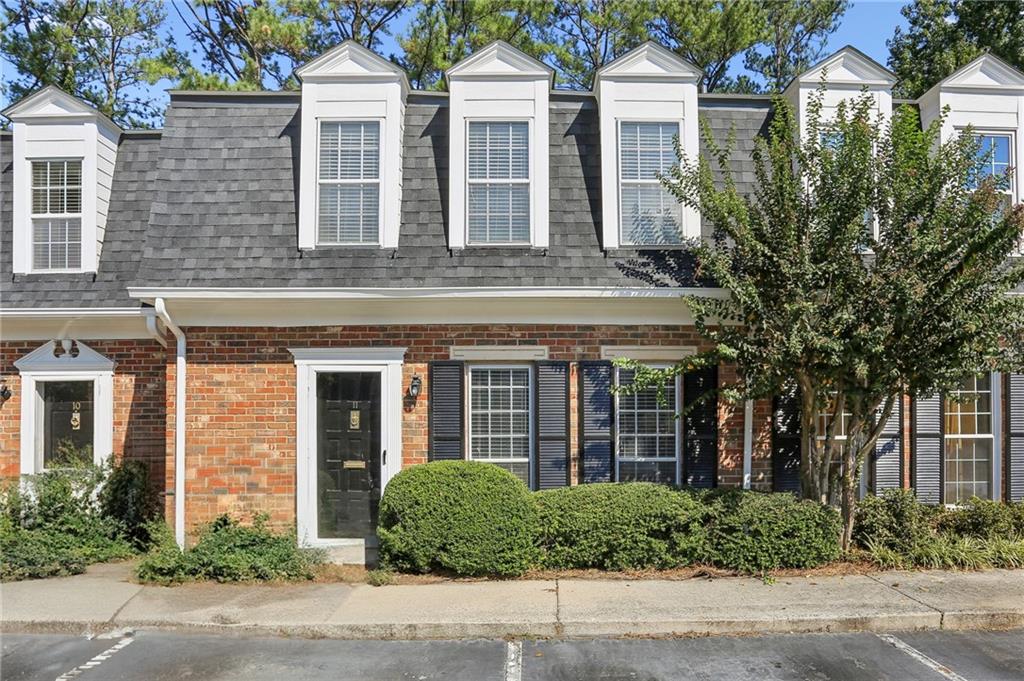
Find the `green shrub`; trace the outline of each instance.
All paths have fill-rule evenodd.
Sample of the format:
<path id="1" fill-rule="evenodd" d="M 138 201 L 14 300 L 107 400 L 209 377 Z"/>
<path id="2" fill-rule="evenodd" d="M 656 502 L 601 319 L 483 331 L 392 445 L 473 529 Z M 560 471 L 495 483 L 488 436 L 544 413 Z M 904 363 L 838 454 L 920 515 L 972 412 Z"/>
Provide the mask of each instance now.
<path id="1" fill-rule="evenodd" d="M 690 495 L 668 487 L 651 483 L 603 483 L 569 487 L 535 493 L 543 566 L 554 569 L 596 568 L 610 570 L 677 567 L 701 560 L 706 550 L 704 524 L 706 508 Z"/>
<path id="2" fill-rule="evenodd" d="M 853 538 L 856 543 L 864 548 L 887 549 L 906 555 L 932 537 L 932 523 L 939 512 L 936 508 L 920 503 L 912 490 L 889 489 L 879 496 L 868 496 L 858 502 L 855 514 Z"/>
<path id="3" fill-rule="evenodd" d="M 48 471 L 38 475 L 24 477 L 0 490 L 0 579 L 11 580 L 82 573 L 88 564 L 129 557 L 134 554 L 132 546 L 121 534 L 119 524 L 103 514 L 98 501 L 99 490 L 106 477 L 106 469 L 91 465 Z"/>
<path id="4" fill-rule="evenodd" d="M 709 509 L 708 544 L 710 562 L 718 566 L 753 573 L 782 568 L 810 568 L 836 560 L 840 554 L 839 538 L 841 525 L 838 513 L 833 509 L 812 501 L 802 501 L 789 494 L 734 490 L 719 490 L 701 495 Z"/>
<path id="5" fill-rule="evenodd" d="M 390 481 L 380 502 L 379 531 L 381 565 L 407 571 L 422 572 L 441 570 L 463 575 L 489 575 L 512 576 L 521 574 L 537 563 L 536 536 L 536 510 L 526 486 L 508 471 L 489 463 L 468 461 L 444 461 L 419 465 L 403 470 Z"/>
<path id="6" fill-rule="evenodd" d="M 975 497 L 962 506 L 946 511 L 939 516 L 937 526 L 940 531 L 961 537 L 972 537 L 982 539 L 1005 539 L 1024 538 L 1024 513 L 1020 513 L 1024 504 L 1009 504 L 988 500 L 983 500 Z"/>
<path id="7" fill-rule="evenodd" d="M 150 525 L 149 531 L 155 533 L 155 545 L 139 564 L 136 575 L 142 580 L 167 584 L 195 579 L 204 579 L 227 582 L 263 580 L 297 580 L 314 578 L 313 568 L 324 560 L 322 552 L 298 547 L 295 533 L 275 533 L 266 528 L 266 515 L 256 515 L 252 525 L 245 525 L 226 515 L 222 515 L 202 529 L 195 545 L 184 552 L 179 550 L 166 526 L 162 530 Z"/>
<path id="8" fill-rule="evenodd" d="M 156 490 L 150 482 L 149 469 L 147 465 L 139 461 L 123 461 L 113 466 L 102 487 L 99 497 L 102 513 L 117 523 L 122 535 L 131 541 L 137 550 L 146 550 L 151 540 L 147 528 L 149 523 L 159 516 L 160 509 Z"/>

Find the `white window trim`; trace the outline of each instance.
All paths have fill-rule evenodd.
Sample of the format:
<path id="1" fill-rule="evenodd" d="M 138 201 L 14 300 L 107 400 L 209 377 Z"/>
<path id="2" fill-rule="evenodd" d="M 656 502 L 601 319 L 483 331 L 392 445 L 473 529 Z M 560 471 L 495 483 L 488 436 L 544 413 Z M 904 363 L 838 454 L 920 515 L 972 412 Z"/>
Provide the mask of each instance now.
<path id="1" fill-rule="evenodd" d="M 674 485 L 679 486 L 683 478 L 682 463 L 683 444 L 682 439 L 682 418 L 678 416 L 682 410 L 682 384 L 681 375 L 673 378 L 675 386 L 675 403 L 673 407 L 675 415 L 675 478 Z M 616 427 L 615 432 L 614 455 L 615 463 L 614 480 L 620 482 L 620 464 L 624 457 L 630 462 L 666 462 L 672 460 L 667 457 L 625 457 L 621 456 L 620 435 L 620 429 Z M 616 392 L 614 396 L 614 421 L 617 425 L 620 420 L 620 395 Z M 669 365 L 653 362 L 646 362 L 647 366 L 656 369 L 669 368 Z M 620 385 L 620 374 L 621 368 L 616 366 L 614 379 L 616 387 Z"/>
<path id="2" fill-rule="evenodd" d="M 29 195 L 28 204 L 28 249 L 29 253 L 28 264 L 30 273 L 60 274 L 65 273 L 80 273 L 86 270 L 85 266 L 86 258 L 85 252 L 86 236 L 84 217 L 85 204 L 85 159 L 80 156 L 56 156 L 54 157 L 33 157 L 27 158 Z M 33 163 L 68 162 L 78 161 L 80 165 L 79 178 L 80 176 L 79 193 L 80 209 L 78 213 L 37 213 L 33 212 L 34 194 L 34 177 L 32 171 Z M 35 263 L 35 222 L 37 220 L 59 220 L 78 219 L 80 236 L 79 249 L 79 256 L 80 266 L 76 268 L 36 268 Z"/>
<path id="3" fill-rule="evenodd" d="M 114 363 L 82 343 L 78 343 L 78 356 L 54 356 L 55 341 L 50 341 L 15 362 L 21 378 L 20 449 L 20 473 L 25 476 L 43 472 L 40 425 L 41 405 L 42 401 L 38 391 L 39 383 L 50 381 L 93 381 L 93 461 L 98 465 L 108 460 L 113 452 L 113 377 Z"/>
<path id="4" fill-rule="evenodd" d="M 681 119 L 674 120 L 656 117 L 628 116 L 615 119 L 616 168 L 617 204 L 618 245 L 625 247 L 653 247 L 666 246 L 662 244 L 651 244 L 631 241 L 626 239 L 626 233 L 622 218 L 623 212 L 623 203 L 622 194 L 624 183 L 622 176 L 622 124 L 642 123 L 677 124 L 677 131 L 676 136 L 682 145 L 684 139 L 685 121 Z M 679 202 L 678 207 L 678 229 L 681 242 L 686 239 L 687 233 L 685 222 L 686 218 L 685 207 Z M 643 185 L 655 185 L 664 189 L 660 179 L 656 180 L 629 180 L 630 184 Z M 682 167 L 680 159 L 676 167 Z M 675 247 L 680 244 L 668 244 Z M 680 147 L 684 152 L 686 147 Z"/>
<path id="5" fill-rule="evenodd" d="M 340 538 L 320 538 L 318 534 L 317 511 L 317 424 L 316 385 L 318 373 L 349 372 L 376 372 L 381 374 L 381 446 L 387 457 L 381 461 L 381 492 L 402 467 L 402 371 L 405 348 L 289 348 L 295 359 L 296 371 L 296 520 L 299 544 L 306 546 L 329 547 L 359 545 L 366 541 L 364 537 Z"/>
<path id="6" fill-rule="evenodd" d="M 528 378 L 528 456 L 526 461 L 528 468 L 528 487 L 534 490 L 536 453 L 535 449 L 535 422 L 537 418 L 535 400 L 535 373 L 533 364 L 515 363 L 492 363 L 466 363 L 463 373 L 463 377 L 465 408 L 465 450 L 464 455 L 466 460 L 490 463 L 523 463 L 523 458 L 473 458 L 472 453 L 473 430 L 472 421 L 472 387 L 471 374 L 473 370 L 516 369 L 526 369 Z"/>
<path id="7" fill-rule="evenodd" d="M 1002 415 L 1002 392 L 1004 388 L 1001 372 L 990 372 L 991 413 L 990 424 L 992 433 L 986 434 L 962 435 L 950 435 L 945 432 L 946 409 L 945 404 L 946 396 L 942 395 L 942 417 L 941 478 L 942 482 L 940 492 L 943 505 L 952 507 L 956 504 L 946 502 L 945 485 L 946 443 L 947 439 L 989 439 L 992 443 L 989 480 L 990 490 L 989 499 L 998 501 L 1002 499 L 1002 489 L 1001 470 L 1002 466 L 1001 449 L 1003 436 Z"/>
<path id="8" fill-rule="evenodd" d="M 529 247 L 536 242 L 536 233 L 535 204 L 536 199 L 535 140 L 533 119 L 528 117 L 501 117 L 473 116 L 464 118 L 464 176 L 465 180 L 463 208 L 464 231 L 463 242 L 467 247 Z M 527 184 L 530 204 L 529 209 L 529 238 L 525 241 L 487 242 L 472 241 L 470 237 L 469 203 L 469 187 L 473 184 L 506 184 Z M 470 179 L 469 158 L 470 153 L 469 132 L 471 123 L 481 123 L 526 123 L 528 129 L 527 140 L 528 150 L 527 159 L 529 175 L 527 179 Z"/>
<path id="9" fill-rule="evenodd" d="M 328 117 L 317 119 L 316 146 L 316 163 L 315 176 L 316 188 L 314 222 L 314 238 L 316 247 L 373 246 L 380 247 L 383 242 L 385 201 L 385 193 L 382 178 L 384 169 L 385 121 L 382 117 L 364 116 L 362 117 Z M 377 241 L 356 241 L 322 242 L 319 237 L 320 231 L 320 188 L 324 185 L 342 185 L 347 184 L 360 185 L 376 183 L 378 190 Z M 324 123 L 376 123 L 378 127 L 378 170 L 376 179 L 343 179 L 325 180 L 320 177 L 320 170 L 322 127 Z"/>
<path id="10" fill-rule="evenodd" d="M 1015 162 L 1017 137 L 1017 131 L 1012 128 L 986 127 L 982 128 L 971 128 L 971 133 L 976 137 L 984 136 L 995 137 L 1007 137 L 1009 140 L 1009 159 L 1008 168 L 1011 172 L 1015 170 Z M 1017 188 L 1018 184 L 1016 172 L 1010 179 L 1010 187 L 1006 190 L 1002 190 L 1001 193 L 1009 195 L 1011 200 L 1011 205 L 1016 204 L 1019 200 Z M 965 133 L 967 128 L 959 127 L 956 130 L 957 135 Z"/>

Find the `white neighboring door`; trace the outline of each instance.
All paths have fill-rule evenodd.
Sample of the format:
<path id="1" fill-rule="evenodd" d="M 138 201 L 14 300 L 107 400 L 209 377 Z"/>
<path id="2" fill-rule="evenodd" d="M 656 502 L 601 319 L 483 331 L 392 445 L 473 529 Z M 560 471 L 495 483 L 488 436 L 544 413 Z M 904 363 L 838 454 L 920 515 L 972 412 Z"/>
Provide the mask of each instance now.
<path id="1" fill-rule="evenodd" d="M 325 349 L 292 349 L 296 359 L 297 375 L 296 436 L 297 452 L 296 503 L 298 536 L 303 545 L 336 546 L 362 542 L 374 535 L 379 498 L 388 482 L 401 468 L 402 453 L 401 422 L 403 348 Z"/>

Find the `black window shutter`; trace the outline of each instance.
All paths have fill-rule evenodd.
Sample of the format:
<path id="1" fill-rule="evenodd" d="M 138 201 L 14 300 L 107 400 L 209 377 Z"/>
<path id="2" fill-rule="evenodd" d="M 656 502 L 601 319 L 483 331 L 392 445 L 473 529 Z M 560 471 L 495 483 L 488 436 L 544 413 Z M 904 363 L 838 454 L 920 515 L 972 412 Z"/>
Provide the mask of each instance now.
<path id="1" fill-rule="evenodd" d="M 582 470 L 581 481 L 585 483 L 600 482 L 608 482 L 612 480 L 614 430 L 613 429 L 613 412 L 612 385 L 613 367 L 610 361 L 585 361 L 579 363 L 579 395 L 581 466 Z"/>
<path id="2" fill-rule="evenodd" d="M 941 503 L 942 495 L 943 423 L 942 425 L 943 398 L 938 395 L 914 400 L 912 425 L 913 429 L 912 440 L 913 445 L 912 484 L 919 500 L 924 503 L 935 504 Z"/>
<path id="3" fill-rule="evenodd" d="M 1024 501 L 1024 374 L 1012 373 L 1008 377 L 1008 427 L 1007 484 L 1007 500 L 1014 502 Z"/>
<path id="4" fill-rule="evenodd" d="M 685 485 L 700 488 L 708 488 L 716 486 L 717 466 L 717 396 L 713 395 L 702 401 L 697 401 L 701 396 L 717 387 L 718 373 L 717 367 L 709 367 L 685 373 L 682 380 L 684 413 L 691 405 L 697 404 L 683 417 L 684 451 L 683 472 Z"/>
<path id="5" fill-rule="evenodd" d="M 876 495 L 886 489 L 902 487 L 903 470 L 902 427 L 902 395 L 896 399 L 892 413 L 884 426 L 875 446 L 872 461 L 872 490 Z M 881 414 L 881 407 L 877 413 Z"/>
<path id="6" fill-rule="evenodd" d="M 776 396 L 773 402 L 772 431 L 772 456 L 773 490 L 779 492 L 800 492 L 801 429 L 799 392 L 794 388 L 781 395 Z"/>
<path id="7" fill-rule="evenodd" d="M 428 434 L 429 446 L 428 461 L 462 459 L 464 451 L 464 363 L 460 361 L 436 361 L 429 364 L 429 405 Z"/>
<path id="8" fill-rule="evenodd" d="M 537 423 L 535 444 L 537 472 L 535 477 L 537 489 L 549 489 L 569 485 L 569 366 L 567 362 L 535 362 L 536 380 L 535 392 Z"/>

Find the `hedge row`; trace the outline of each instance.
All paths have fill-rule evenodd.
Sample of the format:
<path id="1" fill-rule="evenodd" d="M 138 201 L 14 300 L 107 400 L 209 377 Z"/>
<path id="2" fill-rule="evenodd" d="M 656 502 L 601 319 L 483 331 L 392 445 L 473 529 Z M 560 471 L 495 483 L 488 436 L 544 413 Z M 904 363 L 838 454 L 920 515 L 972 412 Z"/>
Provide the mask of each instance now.
<path id="1" fill-rule="evenodd" d="M 464 575 L 517 575 L 536 567 L 559 569 L 595 568 L 613 570 L 679 567 L 699 563 L 752 572 L 791 567 L 806 569 L 839 558 L 839 517 L 832 509 L 788 495 L 727 490 L 697 493 L 649 483 L 595 484 L 531 493 L 520 480 L 497 466 L 480 462 L 450 461 L 417 466 L 402 471 L 388 484 L 381 502 L 379 533 L 383 565 L 413 572 L 443 571 Z"/>

